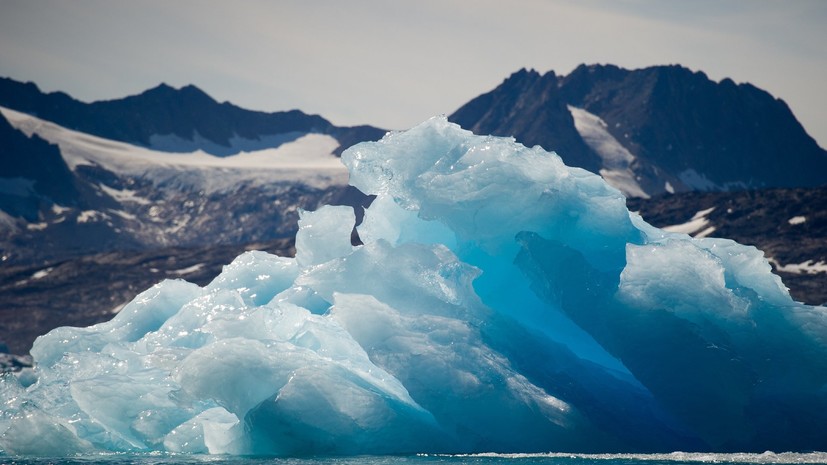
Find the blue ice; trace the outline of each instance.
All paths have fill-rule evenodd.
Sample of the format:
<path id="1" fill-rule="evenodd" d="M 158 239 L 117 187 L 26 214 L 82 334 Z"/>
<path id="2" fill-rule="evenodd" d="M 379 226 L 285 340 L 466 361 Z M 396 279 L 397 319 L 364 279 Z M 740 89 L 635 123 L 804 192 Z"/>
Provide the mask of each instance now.
<path id="1" fill-rule="evenodd" d="M 565 166 L 556 154 L 520 145 L 509 138 L 475 136 L 439 116 L 409 130 L 352 147 L 342 155 L 355 187 L 376 197 L 357 230 L 363 245 L 350 244 L 355 218 L 352 208 L 327 206 L 301 215 L 295 259 L 247 251 L 204 288 L 181 280 L 164 281 L 140 294 L 110 321 L 86 328 L 58 328 L 39 338 L 33 348 L 36 383 L 22 383 L 12 375 L 0 379 L 0 448 L 9 455 L 61 455 L 115 451 L 164 451 L 201 454 L 336 455 L 429 452 L 565 452 L 707 450 L 716 451 L 827 450 L 827 311 L 794 302 L 760 250 L 722 239 L 697 239 L 656 229 L 626 209 L 624 197 L 595 174 Z"/>

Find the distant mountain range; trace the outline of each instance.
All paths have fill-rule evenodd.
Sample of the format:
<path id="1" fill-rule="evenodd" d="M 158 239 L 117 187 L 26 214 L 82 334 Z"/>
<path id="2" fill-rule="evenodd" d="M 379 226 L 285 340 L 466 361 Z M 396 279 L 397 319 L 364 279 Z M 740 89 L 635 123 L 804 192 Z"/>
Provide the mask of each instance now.
<path id="1" fill-rule="evenodd" d="M 26 113 L 76 131 L 161 151 L 189 153 L 198 149 L 218 157 L 275 147 L 310 133 L 330 135 L 340 143 L 334 152 L 338 153 L 357 142 L 381 138 L 386 131 L 371 126 L 337 127 L 319 115 L 309 115 L 297 110 L 267 113 L 243 109 L 228 102 L 220 103 L 192 84 L 177 90 L 163 83 L 138 95 L 113 100 L 85 103 L 77 100 L 62 92 L 44 93 L 34 83 L 23 83 L 7 78 L 0 78 L 0 106 Z"/>
<path id="2" fill-rule="evenodd" d="M 337 203 L 339 197 L 353 195 L 346 187 L 346 172 L 335 157 L 353 143 L 380 138 L 386 131 L 368 126 L 338 127 L 319 116 L 297 111 L 266 113 L 242 109 L 226 102 L 220 104 L 193 85 L 175 89 L 163 84 L 138 95 L 110 101 L 83 103 L 61 92 L 43 93 L 35 85 L 2 78 L 0 84 L 0 147 L 0 232 L 0 254 L 13 262 L 35 262 L 112 250 L 214 244 L 238 244 L 292 235 L 295 230 L 298 208 L 313 209 L 321 203 Z"/>
<path id="3" fill-rule="evenodd" d="M 362 205 L 371 200 L 346 185 L 347 174 L 337 157 L 353 143 L 380 138 L 386 130 L 368 126 L 337 127 L 322 117 L 297 111 L 267 113 L 245 110 L 227 102 L 219 103 L 193 85 L 175 89 L 164 84 L 137 95 L 110 101 L 83 103 L 61 92 L 44 93 L 33 84 L 0 78 L 0 264 L 0 340 L 18 353 L 26 351 L 35 336 L 57 325 L 99 322 L 153 280 L 181 275 L 205 284 L 235 254 L 253 246 L 289 254 L 299 209 L 313 209 L 322 204 Z M 808 136 L 784 102 L 753 86 L 725 80 L 718 83 L 677 65 L 630 70 L 607 65 L 582 66 L 565 76 L 520 69 L 498 87 L 463 104 L 449 119 L 476 133 L 512 136 L 527 146 L 537 145 L 558 152 L 568 164 L 598 172 L 630 198 L 629 207 L 657 226 L 670 226 L 691 234 L 730 237 L 766 250 L 798 300 L 822 304 L 827 298 L 822 286 L 827 273 L 827 225 L 822 211 L 827 211 L 827 172 L 827 153 Z"/>
<path id="4" fill-rule="evenodd" d="M 679 66 L 658 66 L 630 71 L 611 65 L 582 65 L 566 76 L 523 70 L 514 73 L 495 89 L 472 100 L 448 118 L 475 133 L 512 136 L 527 146 L 538 145 L 557 152 L 567 164 L 598 172 L 629 196 L 644 197 L 676 192 L 741 190 L 777 187 L 813 187 L 827 184 L 827 154 L 806 132 L 783 101 L 749 84 L 737 84 L 728 78 L 716 83 L 701 72 L 694 72 Z"/>
<path id="5" fill-rule="evenodd" d="M 0 253 L 7 263 L 36 263 L 113 250 L 145 250 L 161 247 L 240 244 L 293 236 L 297 227 L 298 209 L 314 209 L 323 204 L 337 204 L 355 194 L 353 188 L 347 188 L 347 172 L 334 152 L 341 143 L 329 135 L 309 133 L 273 148 L 221 158 L 202 153 L 174 154 L 139 147 L 70 130 L 24 113 L 1 109 L 0 146 L 10 148 L 0 151 L 0 162 L 4 167 L 4 176 L 0 176 Z"/>

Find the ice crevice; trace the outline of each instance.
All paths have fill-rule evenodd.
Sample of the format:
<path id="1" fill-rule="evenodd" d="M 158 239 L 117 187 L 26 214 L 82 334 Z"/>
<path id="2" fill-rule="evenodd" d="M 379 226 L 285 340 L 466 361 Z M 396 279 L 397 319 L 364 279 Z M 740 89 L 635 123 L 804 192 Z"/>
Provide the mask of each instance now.
<path id="1" fill-rule="evenodd" d="M 37 339 L 31 352 L 37 364 L 32 377 L 0 379 L 0 449 L 8 455 L 59 455 L 113 451 L 155 451 L 220 454 L 315 455 L 505 452 L 609 452 L 827 450 L 827 312 L 794 302 L 760 250 L 723 239 L 697 238 L 652 227 L 626 209 L 624 196 L 593 173 L 565 166 L 556 154 L 520 145 L 509 138 L 476 136 L 438 116 L 407 131 L 389 133 L 381 141 L 358 144 L 342 154 L 353 186 L 376 197 L 357 230 L 363 245 L 350 244 L 356 216 L 351 208 L 327 206 L 301 215 L 294 259 L 253 252 L 242 254 L 206 287 L 180 280 L 166 280 L 140 294 L 110 321 L 86 328 L 58 328 Z"/>

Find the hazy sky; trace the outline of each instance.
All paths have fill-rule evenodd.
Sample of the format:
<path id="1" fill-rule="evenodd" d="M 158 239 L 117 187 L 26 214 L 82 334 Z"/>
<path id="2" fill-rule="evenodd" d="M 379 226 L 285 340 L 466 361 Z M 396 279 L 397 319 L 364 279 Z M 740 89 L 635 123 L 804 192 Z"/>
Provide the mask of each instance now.
<path id="1" fill-rule="evenodd" d="M 408 128 L 436 114 L 451 113 L 470 99 L 497 86 L 508 75 L 522 67 L 565 74 L 581 63 L 612 63 L 628 68 L 677 63 L 706 73 L 716 81 L 728 76 L 738 82 L 750 82 L 787 102 L 809 133 L 827 148 L 827 1 L 628 0 L 582 1 L 523 0 L 298 1 L 242 1 L 0 0 L 0 75 L 35 82 L 45 91 L 63 90 L 84 101 L 117 98 L 137 93 L 163 82 L 177 87 L 193 83 L 220 101 L 228 100 L 242 107 L 268 111 L 297 109 L 322 115 L 337 125 L 367 124 L 394 129 Z"/>

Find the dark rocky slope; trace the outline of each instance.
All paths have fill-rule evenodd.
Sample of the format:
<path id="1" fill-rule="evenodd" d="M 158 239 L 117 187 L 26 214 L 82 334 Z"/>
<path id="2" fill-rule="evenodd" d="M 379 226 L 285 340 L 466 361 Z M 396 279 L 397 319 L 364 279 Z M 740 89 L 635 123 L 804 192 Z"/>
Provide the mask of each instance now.
<path id="1" fill-rule="evenodd" d="M 693 72 L 681 66 L 658 66 L 635 70 L 628 70 L 610 65 L 582 65 L 566 76 L 558 77 L 553 71 L 542 75 L 534 71 L 519 70 L 493 90 L 477 97 L 459 109 L 448 118 L 475 133 L 511 136 L 528 146 L 539 145 L 558 152 L 567 164 L 582 167 L 594 172 L 606 167 L 595 149 L 586 145 L 577 131 L 567 106 L 581 108 L 601 118 L 614 139 L 636 157 L 631 167 L 640 186 L 651 196 L 671 191 L 752 189 L 778 187 L 815 187 L 827 184 L 827 153 L 806 133 L 785 102 L 750 84 L 736 84 L 730 79 L 714 82 L 701 72 Z"/>

